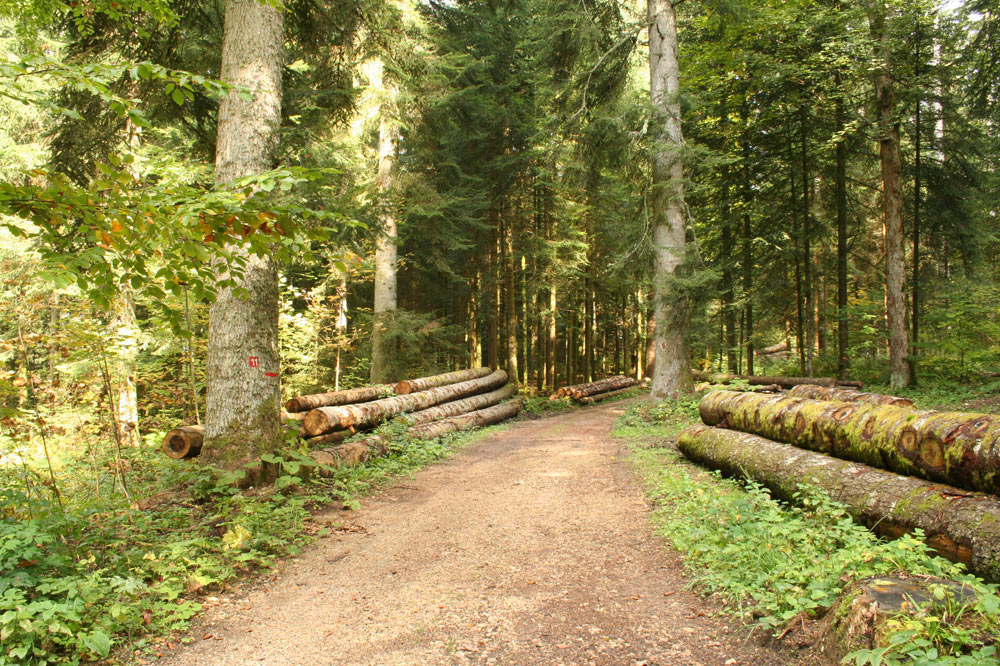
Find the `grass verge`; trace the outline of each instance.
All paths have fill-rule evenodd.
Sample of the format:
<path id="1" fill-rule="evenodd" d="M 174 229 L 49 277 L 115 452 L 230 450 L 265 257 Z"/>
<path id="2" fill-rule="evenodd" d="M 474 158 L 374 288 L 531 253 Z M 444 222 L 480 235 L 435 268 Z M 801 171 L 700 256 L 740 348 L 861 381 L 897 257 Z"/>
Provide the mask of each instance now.
<path id="1" fill-rule="evenodd" d="M 126 450 L 121 460 L 66 459 L 57 478 L 61 499 L 29 490 L 42 479 L 29 465 L 0 467 L 0 666 L 43 666 L 51 664 L 124 663 L 152 649 L 169 634 L 184 629 L 201 608 L 204 595 L 221 590 L 237 577 L 274 566 L 280 558 L 297 554 L 305 544 L 328 529 L 310 521 L 313 510 L 333 503 L 356 509 L 361 495 L 453 453 L 505 425 L 470 432 L 456 433 L 428 442 L 396 439 L 390 454 L 361 466 L 337 470 L 330 478 L 299 479 L 300 468 L 313 464 L 304 451 L 291 450 L 279 461 L 285 471 L 272 488 L 237 493 L 227 474 L 219 475 L 193 462 L 169 460 L 158 451 L 159 436 L 151 435 L 144 446 Z M 124 465 L 126 475 L 109 474 L 107 465 Z M 128 479 L 128 496 L 122 491 L 120 478 Z"/>
<path id="2" fill-rule="evenodd" d="M 938 664 L 943 666 L 999 664 L 994 645 L 1000 632 L 1000 600 L 997 587 L 963 573 L 961 567 L 930 553 L 917 534 L 891 541 L 883 541 L 853 522 L 845 510 L 814 489 L 803 487 L 794 506 L 777 502 L 759 485 L 727 479 L 686 462 L 669 439 L 697 418 L 696 401 L 682 400 L 635 405 L 616 423 L 615 434 L 633 444 L 633 461 L 655 506 L 653 518 L 658 530 L 685 558 L 685 565 L 695 586 L 722 599 L 728 611 L 757 628 L 777 634 L 791 622 L 801 617 L 817 618 L 831 607 L 851 581 L 903 571 L 966 581 L 978 594 L 977 602 L 961 605 L 944 599 L 915 613 L 890 618 L 883 627 L 880 646 L 850 653 L 844 663 L 863 665 Z"/>

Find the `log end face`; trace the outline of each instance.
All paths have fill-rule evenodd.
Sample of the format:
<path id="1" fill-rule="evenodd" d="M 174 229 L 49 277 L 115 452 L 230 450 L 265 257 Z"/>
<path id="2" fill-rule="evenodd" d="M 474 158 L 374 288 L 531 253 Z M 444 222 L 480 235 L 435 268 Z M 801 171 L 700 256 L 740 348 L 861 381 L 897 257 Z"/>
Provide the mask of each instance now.
<path id="1" fill-rule="evenodd" d="M 394 393 L 398 395 L 404 395 L 409 394 L 413 392 L 413 386 L 407 379 L 396 384 L 394 388 Z"/>
<path id="2" fill-rule="evenodd" d="M 302 411 L 298 398 L 293 398 L 286 401 L 285 406 L 285 410 L 290 413 L 296 413 Z"/>
<path id="3" fill-rule="evenodd" d="M 332 427 L 326 414 L 320 409 L 314 409 L 307 413 L 302 422 L 303 427 L 308 434 L 314 436 L 321 434 Z"/>

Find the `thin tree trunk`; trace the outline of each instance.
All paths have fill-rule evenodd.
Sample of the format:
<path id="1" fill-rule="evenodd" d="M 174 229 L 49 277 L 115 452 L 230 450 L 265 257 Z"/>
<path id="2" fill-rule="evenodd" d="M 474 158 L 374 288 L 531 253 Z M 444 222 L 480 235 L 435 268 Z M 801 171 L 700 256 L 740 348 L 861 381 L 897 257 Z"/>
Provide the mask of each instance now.
<path id="1" fill-rule="evenodd" d="M 137 371 L 136 358 L 138 353 L 139 333 L 131 291 L 126 287 L 118 293 L 113 306 L 113 324 L 112 338 L 114 342 L 115 359 L 114 361 L 117 398 L 115 405 L 115 425 L 119 433 L 119 441 L 128 446 L 138 445 L 138 401 L 136 387 L 136 375 Z"/>
<path id="2" fill-rule="evenodd" d="M 835 147 L 836 163 L 836 185 L 837 246 L 838 356 L 838 378 L 845 379 L 849 368 L 849 339 L 848 300 L 847 193 L 846 170 L 847 146 L 843 135 L 845 128 L 845 113 L 840 70 L 835 72 L 835 82 L 838 92 L 835 111 L 836 130 L 839 137 Z"/>
<path id="3" fill-rule="evenodd" d="M 815 346 L 815 336 L 816 330 L 814 318 L 815 301 L 812 269 L 811 234 L 810 197 L 807 142 L 806 113 L 804 106 L 799 106 L 799 114 L 801 137 L 801 153 L 802 217 L 803 275 L 804 282 L 803 287 L 805 296 L 806 330 L 806 355 L 807 375 L 811 377 L 814 373 L 813 359 Z"/>
<path id="4" fill-rule="evenodd" d="M 506 362 L 506 369 L 512 383 L 517 384 L 519 375 L 518 366 L 517 341 L 517 331 L 519 324 L 516 312 L 514 281 L 513 234 L 512 220 L 501 221 L 503 237 L 504 301 L 504 315 L 506 330 L 505 342 Z"/>
<path id="5" fill-rule="evenodd" d="M 210 451 L 203 458 L 235 469 L 280 445 L 281 437 L 278 336 L 278 292 L 277 267 L 273 257 L 251 255 L 241 248 L 232 249 L 246 261 L 239 284 L 250 296 L 244 299 L 228 288 L 221 289 L 210 309 L 209 320 L 205 440 Z M 222 184 L 270 169 L 281 120 L 281 79 L 284 51 L 284 9 L 254 0 L 227 0 L 220 77 L 224 82 L 252 91 L 252 99 L 245 99 L 234 89 L 220 104 L 216 151 L 216 182 Z"/>
<path id="6" fill-rule="evenodd" d="M 656 336 L 657 359 L 652 384 L 652 395 L 659 398 L 676 396 L 693 391 L 687 338 L 690 322 L 689 303 L 672 281 L 682 276 L 686 250 L 682 151 L 683 143 L 681 117 L 677 22 L 672 0 L 648 0 L 650 90 L 652 103 L 662 125 L 653 133 L 658 141 L 653 154 L 652 200 L 654 260 L 654 286 L 657 327 Z"/>
<path id="7" fill-rule="evenodd" d="M 501 272 L 497 249 L 497 222 L 495 214 L 490 214 L 490 218 L 493 225 L 488 235 L 488 263 L 489 278 L 484 280 L 485 287 L 488 295 L 484 302 L 489 309 L 487 315 L 487 353 L 488 357 L 486 365 L 494 369 L 499 366 L 499 292 Z"/>
<path id="8" fill-rule="evenodd" d="M 895 116 L 896 99 L 891 68 L 891 37 L 889 33 L 889 8 L 882 0 L 868 1 L 869 24 L 873 41 L 875 64 L 874 81 L 879 133 L 881 171 L 883 186 L 883 211 L 886 242 L 886 313 L 887 317 L 891 387 L 895 390 L 907 387 L 911 380 L 909 362 L 909 347 L 905 291 L 905 266 L 900 175 L 901 171 L 898 122 Z"/>
<path id="9" fill-rule="evenodd" d="M 911 309 L 912 329 L 912 357 L 910 365 L 911 379 L 916 384 L 917 352 L 919 345 L 919 311 L 920 285 L 919 276 L 920 254 L 921 210 L 922 171 L 921 138 L 921 101 L 919 96 L 915 103 L 915 110 L 914 147 L 915 153 L 914 172 L 913 255 L 911 295 L 912 301 Z M 915 38 L 915 51 L 914 76 L 918 81 L 921 71 L 921 36 L 920 25 L 918 19 Z"/>
<path id="10" fill-rule="evenodd" d="M 379 227 L 375 240 L 375 262 L 372 346 L 370 377 L 371 383 L 385 383 L 398 379 L 393 368 L 394 349 L 386 335 L 397 307 L 397 223 L 389 198 L 394 187 L 396 145 L 399 132 L 384 109 L 379 108 L 380 121 L 377 166 L 377 185 L 379 209 Z M 383 85 L 383 66 L 378 62 L 371 84 L 376 90 L 386 90 L 391 98 L 395 96 L 395 89 Z"/>

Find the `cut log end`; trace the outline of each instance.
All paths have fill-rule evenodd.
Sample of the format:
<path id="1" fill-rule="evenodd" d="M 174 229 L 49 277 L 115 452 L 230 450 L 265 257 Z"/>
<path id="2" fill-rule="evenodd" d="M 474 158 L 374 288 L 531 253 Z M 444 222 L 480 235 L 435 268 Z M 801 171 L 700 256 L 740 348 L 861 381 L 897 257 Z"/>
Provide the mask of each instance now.
<path id="1" fill-rule="evenodd" d="M 165 435 L 161 445 L 161 450 L 169 457 L 175 459 L 188 459 L 200 455 L 204 439 L 204 431 L 202 426 L 182 426 L 172 430 Z"/>

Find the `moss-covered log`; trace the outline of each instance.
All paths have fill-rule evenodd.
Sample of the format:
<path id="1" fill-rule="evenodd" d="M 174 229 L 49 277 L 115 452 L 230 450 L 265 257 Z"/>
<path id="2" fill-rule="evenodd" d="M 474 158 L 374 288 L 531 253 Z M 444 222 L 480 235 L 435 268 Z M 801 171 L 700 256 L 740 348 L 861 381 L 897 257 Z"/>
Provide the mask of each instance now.
<path id="1" fill-rule="evenodd" d="M 888 395 L 864 392 L 852 388 L 842 387 L 827 387 L 814 385 L 803 384 L 793 386 L 788 395 L 818 400 L 828 400 L 847 402 L 857 402 L 882 405 L 888 404 L 903 407 L 913 407 L 913 403 L 910 399 Z"/>
<path id="2" fill-rule="evenodd" d="M 285 404 L 285 408 L 289 413 L 306 412 L 320 407 L 352 404 L 366 402 L 388 397 L 393 395 L 394 386 L 390 384 L 383 384 L 357 388 L 302 396 L 288 400 Z"/>
<path id="3" fill-rule="evenodd" d="M 833 378 L 821 377 L 760 376 L 752 376 L 712 373 L 693 371 L 692 375 L 695 381 L 701 381 L 716 384 L 729 384 L 736 380 L 745 381 L 751 385 L 765 385 L 776 384 L 787 389 L 797 385 L 804 384 L 833 387 L 837 385 L 837 380 Z"/>
<path id="4" fill-rule="evenodd" d="M 947 558 L 965 564 L 973 573 L 989 580 L 1000 581 L 1000 502 L 995 497 L 886 472 L 869 466 L 803 450 L 748 433 L 698 425 L 687 428 L 679 435 L 678 446 L 687 458 L 735 477 L 746 475 L 769 488 L 778 497 L 789 500 L 803 483 L 818 487 L 834 500 L 844 505 L 855 519 L 881 535 L 894 538 L 918 528 L 924 530 L 928 545 Z"/>
<path id="5" fill-rule="evenodd" d="M 517 394 L 517 385 L 509 384 L 495 391 L 445 403 L 438 406 L 404 415 L 400 417 L 412 426 L 420 425 L 482 409 L 499 403 Z"/>
<path id="6" fill-rule="evenodd" d="M 610 391 L 630 387 L 638 382 L 632 377 L 627 377 L 620 375 L 596 381 L 579 387 L 568 393 L 573 399 L 578 401 L 586 397 Z"/>
<path id="7" fill-rule="evenodd" d="M 580 398 L 578 402 L 582 404 L 594 404 L 609 399 L 621 396 L 632 391 L 637 383 L 633 380 L 632 384 L 623 388 Z"/>
<path id="8" fill-rule="evenodd" d="M 193 426 L 181 426 L 170 431 L 164 436 L 161 445 L 161 450 L 169 457 L 176 459 L 187 459 L 196 457 L 200 455 L 204 439 L 204 428 L 198 424 Z"/>
<path id="9" fill-rule="evenodd" d="M 428 423 L 411 428 L 408 432 L 410 436 L 420 439 L 432 439 L 447 433 L 495 424 L 516 416 L 523 407 L 523 400 L 516 399 L 495 406 Z"/>
<path id="10" fill-rule="evenodd" d="M 968 489 L 997 494 L 1000 490 L 1000 417 L 973 413 L 920 411 L 899 406 L 810 400 L 805 398 L 723 391 L 705 394 L 699 406 L 703 422 L 709 425 L 720 425 L 843 458 Z"/>
<path id="11" fill-rule="evenodd" d="M 401 413 L 419 411 L 443 403 L 494 389 L 506 383 L 507 375 L 505 371 L 499 370 L 484 377 L 463 382 L 361 404 L 321 407 L 308 412 L 304 421 L 305 430 L 310 434 L 317 435 L 336 428 L 344 429 L 360 425 L 374 425 Z"/>
<path id="12" fill-rule="evenodd" d="M 394 386 L 396 395 L 402 395 L 444 386 L 488 376 L 493 372 L 491 368 L 485 367 L 480 367 L 409 380 L 401 381 Z"/>

